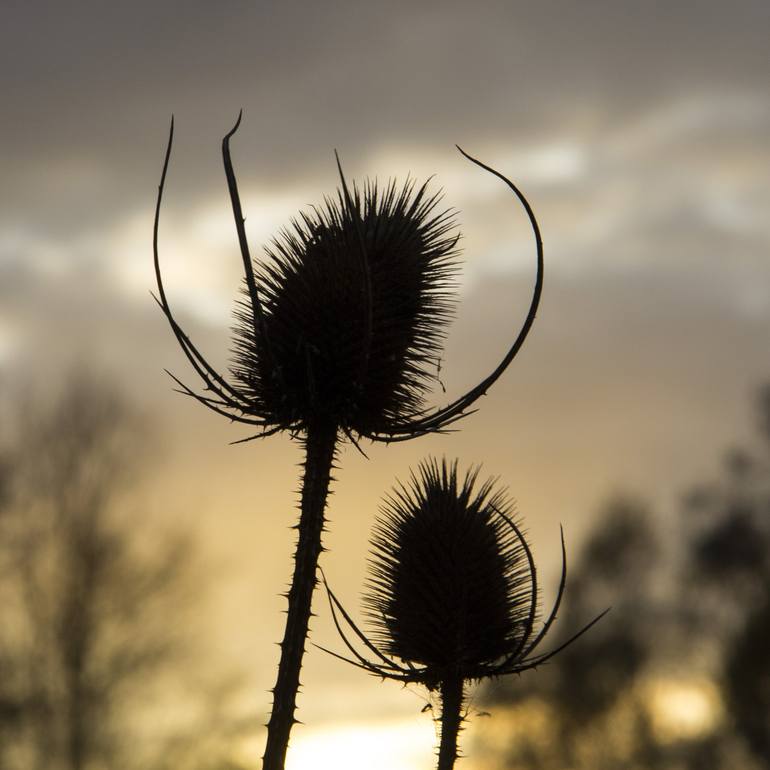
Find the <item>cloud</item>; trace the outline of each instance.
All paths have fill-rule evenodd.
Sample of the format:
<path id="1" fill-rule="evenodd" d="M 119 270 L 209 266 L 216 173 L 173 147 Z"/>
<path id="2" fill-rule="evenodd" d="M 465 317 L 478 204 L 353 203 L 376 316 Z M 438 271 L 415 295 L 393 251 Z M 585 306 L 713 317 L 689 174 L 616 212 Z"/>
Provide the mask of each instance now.
<path id="1" fill-rule="evenodd" d="M 178 161 L 191 171 L 183 194 L 208 196 L 221 187 L 216 145 L 241 106 L 247 110 L 237 152 L 250 162 L 240 170 L 245 182 L 269 184 L 317 176 L 329 166 L 331 148 L 337 146 L 354 163 L 373 147 L 410 142 L 420 151 L 460 142 L 469 147 L 560 143 L 595 127 L 601 131 L 654 105 L 689 95 L 741 88 L 768 96 L 764 49 L 769 10 L 763 0 L 742 0 L 728 7 L 716 2 L 674 4 L 664 10 L 599 0 L 583 3 L 463 3 L 313 4 L 308 2 L 211 4 L 202 0 L 153 3 L 143 0 L 116 8 L 88 0 L 63 5 L 50 2 L 10 5 L 5 9 L 0 51 L 0 87 L 4 95 L 3 139 L 0 154 L 4 175 L 0 210 L 13 218 L 42 217 L 58 233 L 139 205 L 156 183 L 165 130 L 171 112 L 178 114 Z"/>

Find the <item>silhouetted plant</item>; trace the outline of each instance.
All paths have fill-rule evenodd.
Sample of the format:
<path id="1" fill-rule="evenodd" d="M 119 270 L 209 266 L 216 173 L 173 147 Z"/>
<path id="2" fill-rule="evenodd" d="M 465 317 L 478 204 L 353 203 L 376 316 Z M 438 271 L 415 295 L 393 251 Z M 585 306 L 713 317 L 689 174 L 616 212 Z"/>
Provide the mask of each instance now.
<path id="1" fill-rule="evenodd" d="M 566 583 L 566 557 L 562 535 L 562 575 L 554 607 L 536 634 L 535 625 L 540 610 L 536 567 L 530 547 L 513 517 L 512 507 L 505 490 L 495 490 L 495 479 L 488 479 L 476 490 L 477 468 L 458 481 L 457 464 L 429 460 L 422 463 L 407 486 L 400 485 L 386 501 L 373 531 L 369 572 L 363 603 L 373 630 L 370 639 L 357 626 L 328 587 L 327 592 L 335 624 L 353 659 L 330 653 L 373 674 L 404 683 L 419 683 L 440 694 L 441 706 L 441 731 L 437 770 L 451 770 L 457 757 L 457 738 L 462 723 L 465 683 L 520 672 L 539 666 L 573 642 L 603 616 L 604 612 L 561 645 L 545 654 L 536 652 L 556 617 Z M 343 630 L 339 614 L 373 657 L 362 655 Z"/>
<path id="2" fill-rule="evenodd" d="M 340 433 L 355 443 L 361 437 L 383 442 L 400 441 L 442 430 L 465 415 L 510 364 L 531 328 L 542 291 L 543 271 L 542 242 L 533 212 L 519 189 L 503 175 L 458 149 L 467 159 L 501 179 L 513 191 L 527 212 L 537 244 L 537 278 L 527 317 L 512 346 L 494 371 L 468 392 L 443 408 L 428 409 L 424 402 L 450 314 L 457 241 L 451 212 L 434 213 L 439 197 L 408 181 L 401 189 L 392 183 L 382 189 L 375 183 L 349 187 L 337 158 L 341 187 L 336 196 L 302 214 L 266 249 L 268 263 L 256 267 L 250 255 L 229 145 L 241 118 L 222 141 L 222 154 L 245 274 L 244 298 L 238 305 L 231 379 L 217 373 L 174 319 L 162 282 L 158 253 L 159 214 L 173 138 L 173 120 L 160 183 L 154 226 L 154 256 L 159 302 L 183 351 L 207 390 L 201 395 L 174 378 L 184 392 L 219 414 L 260 429 L 252 439 L 286 431 L 303 441 L 306 453 L 294 573 L 288 596 L 288 611 L 264 759 L 264 770 L 282 769 L 294 716 L 296 696 L 316 576 L 331 469 Z"/>

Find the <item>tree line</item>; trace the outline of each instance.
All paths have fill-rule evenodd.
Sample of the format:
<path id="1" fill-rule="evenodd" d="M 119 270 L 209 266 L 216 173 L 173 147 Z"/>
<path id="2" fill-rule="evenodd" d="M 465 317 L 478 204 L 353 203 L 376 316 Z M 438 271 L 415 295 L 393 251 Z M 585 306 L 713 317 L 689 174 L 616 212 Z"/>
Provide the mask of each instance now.
<path id="1" fill-rule="evenodd" d="M 598 610 L 612 605 L 612 612 L 577 644 L 564 651 L 537 675 L 487 688 L 485 706 L 512 706 L 512 738 L 492 756 L 494 767 L 569 769 L 687 768 L 693 770 L 725 770 L 729 768 L 770 768 L 770 383 L 759 389 L 756 405 L 756 437 L 752 446 L 727 450 L 718 477 L 693 486 L 683 496 L 674 517 L 661 517 L 645 500 L 618 496 L 606 504 L 569 573 L 569 600 L 563 609 L 565 628 Z M 691 683 L 712 713 L 695 713 L 704 703 L 676 701 L 677 689 Z M 517 714 L 523 719 L 528 709 L 543 715 L 539 729 L 515 730 Z M 665 730 L 666 709 L 679 709 L 679 718 L 689 722 L 689 729 Z M 663 685 L 662 694 L 656 702 L 653 687 Z"/>

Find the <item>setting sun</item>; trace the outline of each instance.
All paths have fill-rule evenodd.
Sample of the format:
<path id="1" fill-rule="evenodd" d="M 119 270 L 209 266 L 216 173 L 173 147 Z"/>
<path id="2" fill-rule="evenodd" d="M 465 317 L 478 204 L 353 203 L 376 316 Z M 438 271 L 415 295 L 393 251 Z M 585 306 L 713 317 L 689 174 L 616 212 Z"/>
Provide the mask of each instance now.
<path id="1" fill-rule="evenodd" d="M 359 770 L 363 768 L 370 770 L 421 770 L 433 764 L 433 747 L 436 739 L 432 721 L 425 714 L 423 718 L 407 720 L 392 720 L 387 722 L 331 725 L 324 728 L 298 730 L 293 738 L 285 770 Z"/>

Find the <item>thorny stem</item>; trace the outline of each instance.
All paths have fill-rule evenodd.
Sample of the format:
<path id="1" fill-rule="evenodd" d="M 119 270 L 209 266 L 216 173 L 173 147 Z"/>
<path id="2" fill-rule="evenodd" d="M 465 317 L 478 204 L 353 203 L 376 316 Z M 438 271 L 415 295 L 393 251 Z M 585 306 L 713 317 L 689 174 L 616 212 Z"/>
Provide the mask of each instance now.
<path id="1" fill-rule="evenodd" d="M 299 679 L 311 611 L 312 596 L 316 583 L 317 564 L 322 549 L 321 538 L 324 526 L 324 514 L 337 438 L 336 426 L 322 425 L 308 426 L 305 443 L 306 452 L 301 500 L 301 511 L 292 582 L 288 595 L 288 611 L 277 678 L 273 693 L 273 708 L 267 727 L 268 731 L 262 770 L 283 770 L 291 729 L 295 721 L 296 695 L 300 684 Z"/>
<path id="2" fill-rule="evenodd" d="M 437 770 L 453 770 L 457 757 L 457 751 L 458 737 L 462 720 L 461 712 L 463 703 L 464 680 L 459 676 L 448 677 L 442 681 L 440 686 L 441 700 L 441 715 L 440 720 L 441 726 Z"/>

